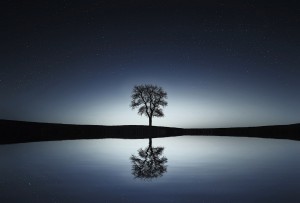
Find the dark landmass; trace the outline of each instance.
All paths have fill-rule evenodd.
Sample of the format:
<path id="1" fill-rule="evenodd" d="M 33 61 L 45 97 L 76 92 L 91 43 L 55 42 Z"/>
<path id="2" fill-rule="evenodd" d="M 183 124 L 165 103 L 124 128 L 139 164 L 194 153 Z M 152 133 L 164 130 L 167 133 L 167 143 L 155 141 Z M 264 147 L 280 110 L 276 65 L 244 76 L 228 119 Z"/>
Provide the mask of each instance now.
<path id="1" fill-rule="evenodd" d="M 19 121 L 4 120 L 0 120 L 0 144 L 18 143 L 29 142 L 43 141 L 62 140 L 83 139 L 119 138 L 127 139 L 164 137 L 186 135 L 207 135 L 226 136 L 249 137 L 274 138 L 285 139 L 300 140 L 300 124 L 284 125 L 271 126 L 251 127 L 227 128 L 215 128 L 193 129 L 173 128 L 169 127 L 143 126 L 135 126 L 131 125 L 127 126 L 110 126 L 88 125 L 55 124 L 49 123 L 43 123 Z"/>

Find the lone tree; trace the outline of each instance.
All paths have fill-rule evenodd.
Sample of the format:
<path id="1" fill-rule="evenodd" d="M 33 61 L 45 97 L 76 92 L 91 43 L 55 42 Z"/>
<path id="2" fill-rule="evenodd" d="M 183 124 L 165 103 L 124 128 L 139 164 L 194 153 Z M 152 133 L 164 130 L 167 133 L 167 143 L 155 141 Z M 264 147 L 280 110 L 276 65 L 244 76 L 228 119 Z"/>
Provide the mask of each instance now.
<path id="1" fill-rule="evenodd" d="M 164 100 L 167 99 L 167 94 L 162 88 L 155 85 L 135 85 L 133 89 L 131 97 L 132 98 L 131 103 L 130 105 L 132 109 L 139 107 L 138 114 L 148 116 L 149 120 L 149 126 L 152 126 L 152 117 L 162 117 L 165 115 L 164 114 L 161 107 L 165 107 L 168 103 Z"/>
<path id="2" fill-rule="evenodd" d="M 138 150 L 138 156 L 134 155 L 133 154 L 130 158 L 132 163 L 132 174 L 133 174 L 135 178 L 139 178 L 145 180 L 149 180 L 163 176 L 164 173 L 167 172 L 167 165 L 164 164 L 166 164 L 168 160 L 167 158 L 163 156 L 163 153 L 164 147 L 153 147 L 152 144 L 152 138 L 149 138 L 149 146 L 144 149 L 142 149 L 142 148 Z"/>

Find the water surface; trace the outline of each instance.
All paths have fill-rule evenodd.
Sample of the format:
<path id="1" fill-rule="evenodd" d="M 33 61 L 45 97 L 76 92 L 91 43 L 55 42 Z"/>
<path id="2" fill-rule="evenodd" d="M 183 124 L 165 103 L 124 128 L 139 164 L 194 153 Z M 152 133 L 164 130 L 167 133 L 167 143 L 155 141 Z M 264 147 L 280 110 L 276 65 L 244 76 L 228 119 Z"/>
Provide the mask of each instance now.
<path id="1" fill-rule="evenodd" d="M 206 136 L 181 136 L 177 137 L 146 139 L 105 139 L 43 142 L 5 145 L 0 145 L 0 202 L 155 202 L 294 202 L 300 202 L 300 158 L 300 141 L 253 138 Z M 133 163 L 139 159 L 138 165 Z"/>

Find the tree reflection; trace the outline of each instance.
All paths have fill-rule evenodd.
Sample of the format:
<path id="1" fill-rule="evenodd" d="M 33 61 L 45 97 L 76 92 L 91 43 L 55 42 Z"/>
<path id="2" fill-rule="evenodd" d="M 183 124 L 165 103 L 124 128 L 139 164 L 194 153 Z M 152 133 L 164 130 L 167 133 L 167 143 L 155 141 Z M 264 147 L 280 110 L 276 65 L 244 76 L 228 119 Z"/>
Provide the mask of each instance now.
<path id="1" fill-rule="evenodd" d="M 153 147 L 152 144 L 152 138 L 149 138 L 149 146 L 144 149 L 142 149 L 142 148 L 138 150 L 138 156 L 133 155 L 130 157 L 132 164 L 132 173 L 136 179 L 137 178 L 147 180 L 155 178 L 160 177 L 167 171 L 167 166 L 165 165 L 167 162 L 167 158 L 163 156 L 162 156 L 164 148 L 165 147 Z"/>

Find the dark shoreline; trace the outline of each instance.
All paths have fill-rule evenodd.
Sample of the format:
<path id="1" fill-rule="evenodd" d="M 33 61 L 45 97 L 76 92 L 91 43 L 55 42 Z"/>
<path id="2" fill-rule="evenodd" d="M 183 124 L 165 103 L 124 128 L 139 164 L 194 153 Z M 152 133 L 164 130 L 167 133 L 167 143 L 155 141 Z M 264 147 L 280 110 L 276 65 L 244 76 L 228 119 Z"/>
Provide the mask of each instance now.
<path id="1" fill-rule="evenodd" d="M 48 123 L 27 122 L 22 121 L 0 120 L 0 144 L 19 143 L 29 142 L 63 140 L 84 139 L 118 138 L 129 139 L 167 137 L 185 135 L 208 135 L 225 136 L 248 137 L 273 138 L 283 139 L 300 140 L 300 124 L 282 125 L 271 126 L 249 127 L 227 128 L 213 128 L 193 129 L 173 128 L 169 127 L 145 126 L 136 126 L 132 125 L 126 126 L 109 126 L 87 125 L 58 124 Z"/>

